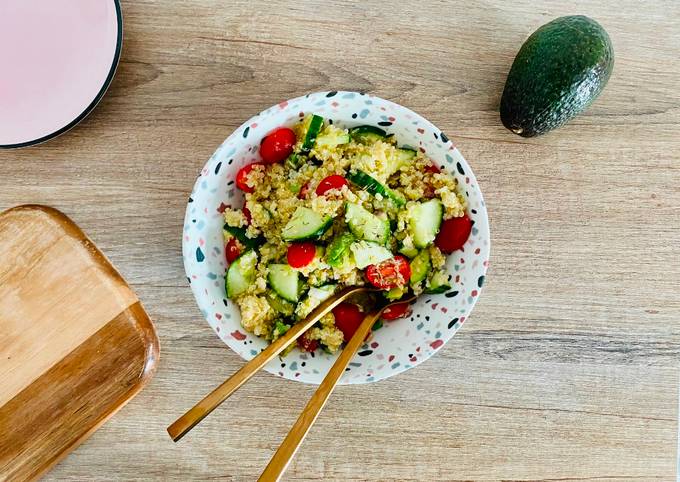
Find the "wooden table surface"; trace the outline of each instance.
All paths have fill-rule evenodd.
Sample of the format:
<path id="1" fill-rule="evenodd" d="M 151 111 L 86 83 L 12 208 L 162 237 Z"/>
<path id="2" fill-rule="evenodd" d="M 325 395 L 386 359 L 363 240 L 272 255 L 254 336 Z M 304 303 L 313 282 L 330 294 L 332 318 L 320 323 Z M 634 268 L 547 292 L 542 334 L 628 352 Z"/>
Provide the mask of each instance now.
<path id="1" fill-rule="evenodd" d="M 409 372 L 377 384 L 338 388 L 286 475 L 288 480 L 508 480 L 667 481 L 676 478 L 680 336 L 680 241 L 680 4 L 676 1 L 639 2 L 531 1 L 436 2 L 423 0 L 408 6 L 375 1 L 194 1 L 124 0 L 125 40 L 120 68 L 108 94 L 94 113 L 70 133 L 35 148 L 0 152 L 0 209 L 23 203 L 45 203 L 65 211 L 90 235 L 134 287 L 155 322 L 163 349 L 157 376 L 143 392 L 48 475 L 47 480 L 255 480 L 315 389 L 261 373 L 179 444 L 172 444 L 164 428 L 201 396 L 238 368 L 243 361 L 222 344 L 202 319 L 183 274 L 180 240 L 186 200 L 196 175 L 216 147 L 245 119 L 274 103 L 312 91 L 342 89 L 365 91 L 396 101 L 424 115 L 450 135 L 475 170 L 489 207 L 493 241 L 488 283 L 469 322 L 436 357 Z M 520 45 L 533 30 L 559 15 L 588 14 L 602 23 L 612 37 L 616 53 L 615 71 L 603 94 L 587 113 L 549 136 L 525 140 L 503 129 L 496 111 L 508 69 Z"/>

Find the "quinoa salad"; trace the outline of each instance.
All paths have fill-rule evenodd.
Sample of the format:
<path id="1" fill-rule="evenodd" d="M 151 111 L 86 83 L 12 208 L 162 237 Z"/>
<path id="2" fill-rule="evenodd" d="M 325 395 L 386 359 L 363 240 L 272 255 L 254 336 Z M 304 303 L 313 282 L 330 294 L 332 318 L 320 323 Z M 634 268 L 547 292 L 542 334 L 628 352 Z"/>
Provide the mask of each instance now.
<path id="1" fill-rule="evenodd" d="M 226 278 L 226 295 L 240 307 L 242 327 L 247 331 L 271 341 L 275 340 L 330 296 L 347 286 L 368 285 L 380 289 L 379 293 L 358 295 L 338 305 L 298 339 L 298 348 L 311 353 L 320 348 L 333 354 L 352 336 L 368 311 L 379 302 L 398 300 L 410 290 L 417 295 L 442 293 L 451 289 L 451 275 L 445 271 L 446 256 L 462 247 L 469 236 L 472 225 L 455 178 L 442 170 L 422 152 L 400 144 L 394 136 L 375 126 L 341 128 L 317 115 L 306 116 L 291 128 L 279 127 L 263 138 L 259 150 L 262 161 L 244 166 L 237 174 L 236 183 L 246 196 L 242 208 L 227 208 L 224 212 L 224 233 L 228 266 Z M 382 323 L 409 315 L 409 303 L 400 303 L 387 308 L 373 330 L 378 329 Z"/>

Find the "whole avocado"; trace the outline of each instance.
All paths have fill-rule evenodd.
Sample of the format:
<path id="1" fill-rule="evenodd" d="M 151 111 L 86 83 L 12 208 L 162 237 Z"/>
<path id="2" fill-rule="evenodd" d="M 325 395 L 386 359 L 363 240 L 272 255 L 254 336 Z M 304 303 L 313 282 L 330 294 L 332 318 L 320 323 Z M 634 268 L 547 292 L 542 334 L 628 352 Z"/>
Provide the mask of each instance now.
<path id="1" fill-rule="evenodd" d="M 500 114 L 503 125 L 514 133 L 524 137 L 531 137 L 545 133 L 564 124 L 584 110 L 594 101 L 604 88 L 613 70 L 614 58 L 613 48 L 608 34 L 597 22 L 585 16 L 560 17 L 542 26 L 527 39 L 516 56 L 507 78 L 500 106 Z"/>

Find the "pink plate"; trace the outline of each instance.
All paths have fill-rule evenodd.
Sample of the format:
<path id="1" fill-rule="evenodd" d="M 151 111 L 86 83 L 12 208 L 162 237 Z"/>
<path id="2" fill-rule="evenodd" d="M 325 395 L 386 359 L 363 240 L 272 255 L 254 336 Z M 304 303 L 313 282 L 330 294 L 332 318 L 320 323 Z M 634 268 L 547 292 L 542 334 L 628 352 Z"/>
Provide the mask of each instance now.
<path id="1" fill-rule="evenodd" d="M 45 141 L 68 130 L 89 114 L 103 96 L 113 77 L 119 59 L 122 43 L 122 20 L 119 0 L 0 0 L 0 7 L 0 138 L 0 148 L 24 147 Z"/>

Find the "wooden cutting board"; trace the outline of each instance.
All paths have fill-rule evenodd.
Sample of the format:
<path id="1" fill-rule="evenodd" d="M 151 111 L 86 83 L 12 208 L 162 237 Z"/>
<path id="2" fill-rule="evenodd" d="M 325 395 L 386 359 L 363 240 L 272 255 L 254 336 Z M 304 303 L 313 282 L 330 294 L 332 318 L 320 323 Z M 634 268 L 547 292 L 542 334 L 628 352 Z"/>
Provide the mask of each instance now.
<path id="1" fill-rule="evenodd" d="M 154 373 L 159 357 L 159 344 L 153 325 L 135 294 L 107 259 L 69 218 L 55 209 L 33 205 L 14 208 L 0 214 L 0 480 L 29 480 L 37 478 L 82 442 L 145 386 Z"/>

